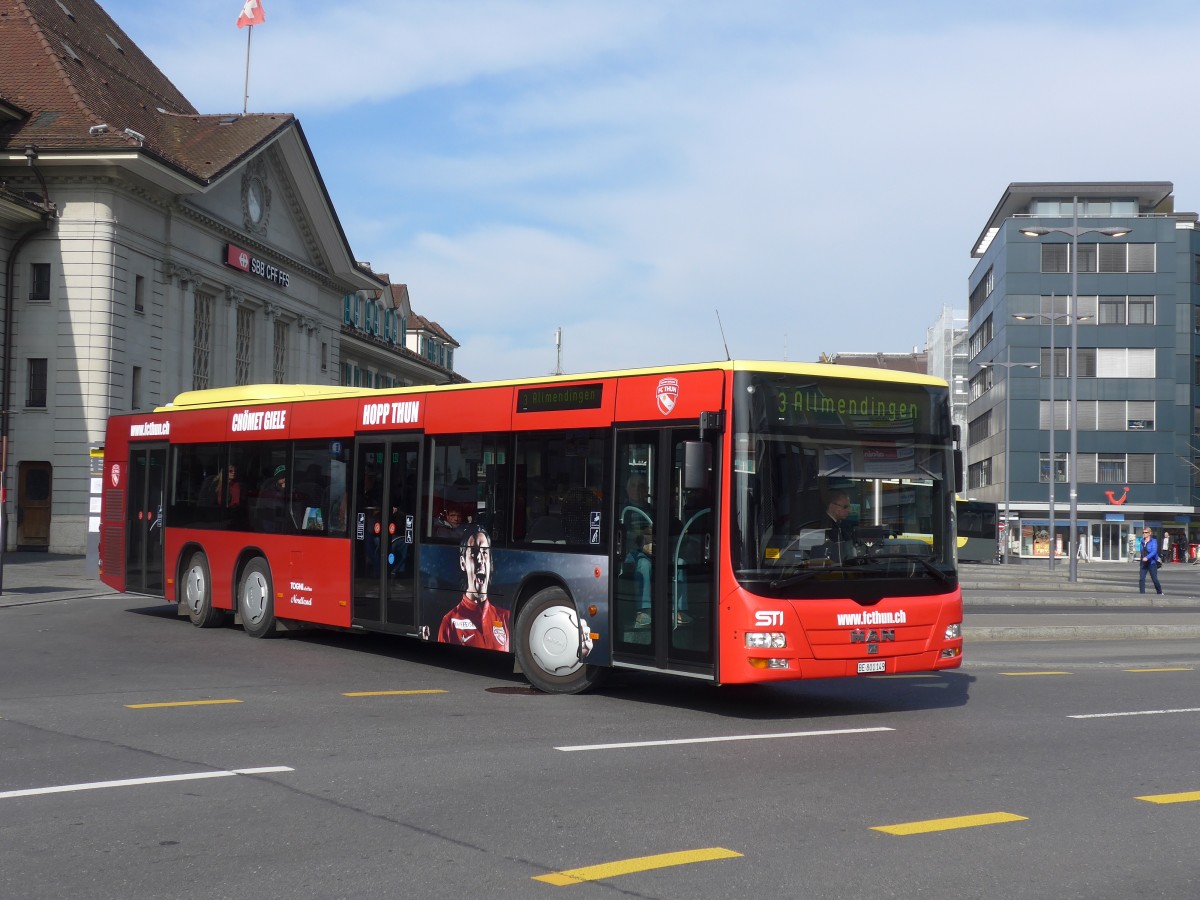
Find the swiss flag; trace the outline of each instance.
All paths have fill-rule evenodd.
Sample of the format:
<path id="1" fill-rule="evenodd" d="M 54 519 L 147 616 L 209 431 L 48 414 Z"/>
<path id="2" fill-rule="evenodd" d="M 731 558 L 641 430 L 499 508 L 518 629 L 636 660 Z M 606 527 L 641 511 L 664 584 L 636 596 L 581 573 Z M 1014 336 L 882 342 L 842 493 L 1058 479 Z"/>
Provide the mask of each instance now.
<path id="1" fill-rule="evenodd" d="M 236 24 L 239 29 L 245 27 L 263 24 L 265 21 L 265 12 L 262 5 L 262 0 L 245 0 L 243 8 L 237 20 Z"/>

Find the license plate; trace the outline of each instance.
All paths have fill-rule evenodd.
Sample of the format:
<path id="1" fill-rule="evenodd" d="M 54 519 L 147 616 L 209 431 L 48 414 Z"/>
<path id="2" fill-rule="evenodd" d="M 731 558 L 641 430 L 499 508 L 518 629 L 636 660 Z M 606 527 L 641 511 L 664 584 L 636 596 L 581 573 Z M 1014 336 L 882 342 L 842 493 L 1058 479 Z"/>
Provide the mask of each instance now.
<path id="1" fill-rule="evenodd" d="M 857 674 L 878 673 L 886 671 L 886 660 L 873 661 L 859 662 L 857 665 Z"/>

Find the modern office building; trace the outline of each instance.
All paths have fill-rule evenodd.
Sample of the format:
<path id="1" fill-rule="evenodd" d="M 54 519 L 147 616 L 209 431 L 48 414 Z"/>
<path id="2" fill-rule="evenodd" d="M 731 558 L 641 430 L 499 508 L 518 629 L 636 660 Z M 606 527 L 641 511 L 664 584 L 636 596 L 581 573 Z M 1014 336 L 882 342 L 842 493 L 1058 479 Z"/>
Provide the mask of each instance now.
<path id="1" fill-rule="evenodd" d="M 1010 556 L 1047 558 L 1053 548 L 1061 558 L 1069 554 L 1071 489 L 1075 489 L 1081 559 L 1127 560 L 1143 523 L 1167 533 L 1168 552 L 1184 551 L 1198 538 L 1197 437 L 1200 367 L 1200 236 L 1195 213 L 1176 213 L 1171 182 L 1010 183 L 971 249 L 977 263 L 969 279 L 967 485 L 970 496 L 1008 506 Z"/>

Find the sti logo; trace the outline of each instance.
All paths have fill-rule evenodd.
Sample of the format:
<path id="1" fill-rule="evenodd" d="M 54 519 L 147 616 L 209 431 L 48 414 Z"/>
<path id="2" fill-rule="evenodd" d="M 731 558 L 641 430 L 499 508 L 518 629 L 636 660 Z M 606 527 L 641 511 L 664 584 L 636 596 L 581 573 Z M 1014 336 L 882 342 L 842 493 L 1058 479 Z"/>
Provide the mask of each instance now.
<path id="1" fill-rule="evenodd" d="M 781 627 L 783 624 L 784 615 L 782 611 L 758 611 L 755 615 L 755 625 L 758 627 Z"/>

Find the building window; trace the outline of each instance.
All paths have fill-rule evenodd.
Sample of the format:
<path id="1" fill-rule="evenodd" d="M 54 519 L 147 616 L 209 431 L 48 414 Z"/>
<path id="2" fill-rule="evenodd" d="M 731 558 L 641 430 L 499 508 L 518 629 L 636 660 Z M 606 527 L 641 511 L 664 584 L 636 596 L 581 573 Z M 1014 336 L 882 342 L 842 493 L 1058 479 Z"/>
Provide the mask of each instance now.
<path id="1" fill-rule="evenodd" d="M 320 367 L 321 371 L 327 371 L 328 365 L 328 342 L 321 342 L 320 359 Z"/>
<path id="2" fill-rule="evenodd" d="M 288 328 L 286 323 L 276 320 L 274 326 L 273 374 L 275 383 L 280 384 L 285 383 L 287 374 L 288 337 Z"/>
<path id="3" fill-rule="evenodd" d="M 1152 243 L 1130 243 L 1124 245 L 1128 250 L 1128 271 L 1132 273 L 1150 273 L 1156 271 L 1155 258 L 1156 245 Z"/>
<path id="4" fill-rule="evenodd" d="M 968 398 L 968 402 L 973 402 L 979 399 L 986 391 L 990 390 L 993 384 L 993 368 L 979 370 L 969 381 Z"/>
<path id="5" fill-rule="evenodd" d="M 1098 453 L 1097 458 L 1097 479 L 1098 483 L 1119 485 L 1134 483 L 1145 484 L 1154 483 L 1154 455 L 1145 453 Z"/>
<path id="6" fill-rule="evenodd" d="M 1068 374 L 1068 361 L 1069 349 L 1064 347 L 1055 347 L 1054 352 L 1053 376 L 1055 379 L 1066 378 Z M 1049 348 L 1041 348 L 1039 367 L 1039 377 L 1047 378 L 1051 377 L 1050 354 Z"/>
<path id="7" fill-rule="evenodd" d="M 1099 453 L 1097 460 L 1097 477 L 1099 483 L 1108 484 L 1122 484 L 1126 482 L 1126 463 L 1125 454 L 1113 454 Z"/>
<path id="8" fill-rule="evenodd" d="M 142 368 L 138 366 L 132 367 L 131 382 L 131 410 L 136 411 L 141 408 L 142 384 Z"/>
<path id="9" fill-rule="evenodd" d="M 971 421 L 968 425 L 968 444 L 973 445 L 987 438 L 991 433 L 990 425 L 991 413 L 991 409 L 982 415 Z"/>
<path id="10" fill-rule="evenodd" d="M 245 385 L 250 383 L 252 370 L 252 356 L 254 337 L 254 320 L 252 311 L 244 307 L 238 307 L 237 314 L 236 349 L 235 354 L 235 385 Z"/>
<path id="11" fill-rule="evenodd" d="M 975 288 L 971 290 L 969 298 L 969 317 L 973 317 L 982 307 L 984 302 L 992 291 L 994 286 L 993 267 L 989 267 Z"/>
<path id="12" fill-rule="evenodd" d="M 969 339 L 969 356 L 972 358 L 980 353 L 984 348 L 993 338 L 993 318 L 990 314 L 971 335 Z"/>
<path id="13" fill-rule="evenodd" d="M 30 302 L 47 303 L 50 299 L 50 263 L 32 263 L 30 267 L 30 293 L 29 298 Z"/>
<path id="14" fill-rule="evenodd" d="M 1041 273 L 1064 273 L 1069 272 L 1068 263 L 1070 245 L 1063 243 L 1042 243 L 1041 248 Z"/>
<path id="15" fill-rule="evenodd" d="M 1054 426 L 1055 430 L 1066 430 L 1068 426 L 1068 408 L 1070 404 L 1066 401 L 1060 400 L 1054 405 L 1055 421 Z M 1049 430 L 1050 401 L 1039 401 L 1039 429 L 1044 430 Z"/>
<path id="16" fill-rule="evenodd" d="M 1096 352 L 1097 356 L 1097 378 L 1155 378 L 1155 348 L 1098 348 Z"/>
<path id="17" fill-rule="evenodd" d="M 1128 320 L 1130 325 L 1155 325 L 1155 304 L 1153 296 L 1129 296 L 1128 301 Z"/>
<path id="18" fill-rule="evenodd" d="M 1055 479 L 1056 483 L 1066 482 L 1067 478 L 1066 470 L 1067 468 L 1067 452 L 1055 452 Z M 1039 476 L 1042 483 L 1049 483 L 1049 453 L 1039 453 Z"/>
<path id="19" fill-rule="evenodd" d="M 977 463 L 970 465 L 968 469 L 968 489 L 974 489 L 982 488 L 991 484 L 991 471 L 992 461 L 990 458 Z"/>
<path id="20" fill-rule="evenodd" d="M 144 313 L 144 296 L 145 280 L 142 275 L 136 275 L 134 286 L 134 311 L 140 313 Z"/>
<path id="21" fill-rule="evenodd" d="M 194 296 L 193 359 L 193 390 L 208 389 L 210 381 L 211 344 L 213 296 L 197 291 Z"/>
<path id="22" fill-rule="evenodd" d="M 26 406 L 32 408 L 46 408 L 48 391 L 48 360 L 44 358 L 29 358 L 27 372 L 27 391 Z"/>
<path id="23" fill-rule="evenodd" d="M 1124 297 L 1106 297 L 1099 298 L 1099 318 L 1098 323 L 1102 325 L 1126 325 L 1126 301 Z"/>
<path id="24" fill-rule="evenodd" d="M 1148 273 L 1156 271 L 1156 245 L 1152 243 L 1125 243 L 1105 242 L 1101 243 L 1080 243 L 1077 248 L 1078 260 L 1078 272 L 1083 273 L 1123 273 L 1127 272 Z M 1060 264 L 1056 253 L 1047 256 L 1046 248 L 1050 246 L 1070 247 L 1066 244 L 1050 245 L 1043 244 L 1043 272 L 1069 271 L 1069 269 L 1049 268 Z"/>

